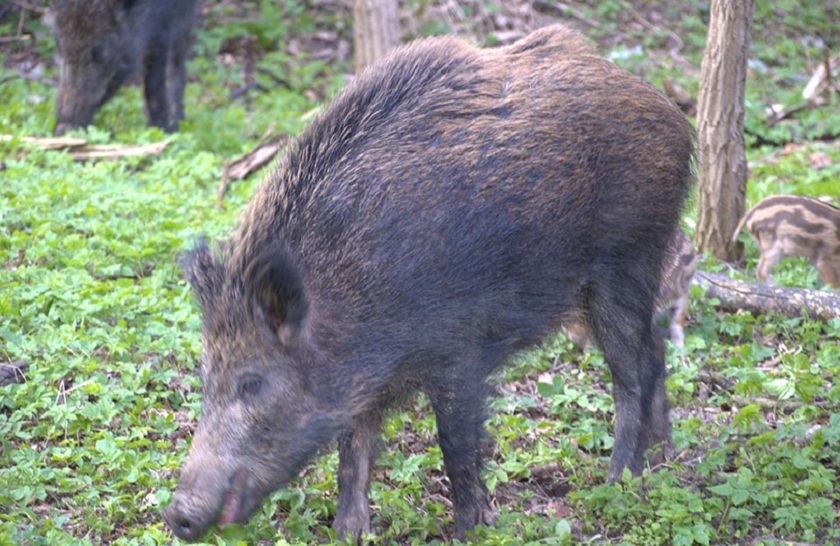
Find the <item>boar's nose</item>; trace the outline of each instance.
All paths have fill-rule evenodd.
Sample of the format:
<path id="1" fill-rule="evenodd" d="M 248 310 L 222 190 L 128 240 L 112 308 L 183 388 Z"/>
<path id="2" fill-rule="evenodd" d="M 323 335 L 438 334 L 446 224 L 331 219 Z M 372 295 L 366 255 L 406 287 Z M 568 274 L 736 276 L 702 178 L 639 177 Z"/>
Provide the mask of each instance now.
<path id="1" fill-rule="evenodd" d="M 181 510 L 174 503 L 164 511 L 163 517 L 173 532 L 179 539 L 191 542 L 195 541 L 202 535 L 204 530 L 203 526 Z"/>

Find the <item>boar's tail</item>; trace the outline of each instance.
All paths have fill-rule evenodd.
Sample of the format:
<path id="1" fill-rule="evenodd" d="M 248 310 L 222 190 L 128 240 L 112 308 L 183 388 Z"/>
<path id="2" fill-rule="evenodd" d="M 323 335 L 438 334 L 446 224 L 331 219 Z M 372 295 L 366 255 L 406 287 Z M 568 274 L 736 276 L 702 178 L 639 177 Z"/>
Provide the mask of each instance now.
<path id="1" fill-rule="evenodd" d="M 751 211 L 747 211 L 741 219 L 735 229 L 734 233 L 732 237 L 732 242 L 736 244 L 739 234 L 751 215 Z"/>

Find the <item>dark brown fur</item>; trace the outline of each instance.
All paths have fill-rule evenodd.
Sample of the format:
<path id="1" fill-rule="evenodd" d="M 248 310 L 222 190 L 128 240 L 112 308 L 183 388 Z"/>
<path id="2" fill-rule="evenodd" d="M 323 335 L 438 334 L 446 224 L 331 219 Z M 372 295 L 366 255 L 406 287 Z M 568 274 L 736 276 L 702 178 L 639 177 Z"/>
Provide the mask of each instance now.
<path id="1" fill-rule="evenodd" d="M 184 117 L 183 96 L 186 80 L 185 65 L 191 30 L 197 15 L 198 0 L 53 0 L 46 20 L 53 30 L 61 59 L 61 75 L 56 101 L 56 134 L 91 124 L 95 111 L 114 95 L 118 88 L 137 75 L 142 75 L 149 124 L 171 132 L 177 130 L 179 122 Z"/>
<path id="2" fill-rule="evenodd" d="M 403 395 L 419 389 L 427 393 L 437 417 L 439 439 L 453 493 L 456 536 L 462 537 L 476 525 L 493 523 L 494 512 L 479 473 L 488 375 L 517 350 L 531 345 L 583 312 L 612 369 L 617 410 L 616 441 L 608 478 L 617 480 L 626 467 L 638 474 L 644 468 L 646 448 L 670 441 L 663 347 L 650 327 L 660 272 L 691 181 L 692 130 L 680 112 L 659 91 L 590 52 L 581 36 L 562 27 L 551 27 L 507 48 L 482 51 L 454 37 L 427 39 L 399 49 L 364 73 L 300 136 L 252 200 L 232 241 L 217 253 L 202 244 L 188 258 L 185 270 L 201 301 L 204 315 L 203 402 L 201 420 L 174 499 L 164 515 L 178 537 L 196 540 L 213 522 L 245 521 L 268 493 L 286 484 L 319 448 L 338 437 L 340 490 L 335 525 L 339 536 L 369 531 L 368 491 L 381 415 Z"/>
<path id="3" fill-rule="evenodd" d="M 670 338 L 673 344 L 678 347 L 684 347 L 684 329 L 688 308 L 689 289 L 696 270 L 696 253 L 689 237 L 682 230 L 678 230 L 669 244 L 666 262 L 662 271 L 654 309 L 655 321 L 667 317 L 668 321 Z M 564 326 L 563 330 L 569 338 L 582 347 L 596 344 L 593 331 L 586 325 L 586 319 L 582 319 Z"/>
<path id="4" fill-rule="evenodd" d="M 756 269 L 756 276 L 763 283 L 772 282 L 771 275 L 773 268 L 785 257 L 805 257 L 817 268 L 823 282 L 835 288 L 840 288 L 840 209 L 810 197 L 795 195 L 775 195 L 762 200 L 747 212 L 736 229 L 734 239 L 744 227 L 756 241 L 762 254 Z"/>

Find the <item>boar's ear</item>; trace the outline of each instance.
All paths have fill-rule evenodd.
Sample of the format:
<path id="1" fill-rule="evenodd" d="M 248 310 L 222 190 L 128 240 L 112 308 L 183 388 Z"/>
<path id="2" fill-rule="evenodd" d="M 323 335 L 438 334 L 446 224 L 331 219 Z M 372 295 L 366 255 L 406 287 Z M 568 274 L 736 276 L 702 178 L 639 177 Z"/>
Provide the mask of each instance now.
<path id="1" fill-rule="evenodd" d="M 256 321 L 265 323 L 277 336 L 281 344 L 285 346 L 291 345 L 299 338 L 308 309 L 308 303 L 299 269 L 287 251 L 278 244 L 267 244 L 253 254 L 259 258 L 254 260 L 246 270 L 246 289 Z"/>
<path id="2" fill-rule="evenodd" d="M 180 263 L 186 278 L 198 296 L 204 311 L 208 310 L 212 304 L 212 300 L 220 291 L 224 281 L 223 266 L 219 261 L 204 239 L 200 239 L 194 249 L 181 258 Z"/>

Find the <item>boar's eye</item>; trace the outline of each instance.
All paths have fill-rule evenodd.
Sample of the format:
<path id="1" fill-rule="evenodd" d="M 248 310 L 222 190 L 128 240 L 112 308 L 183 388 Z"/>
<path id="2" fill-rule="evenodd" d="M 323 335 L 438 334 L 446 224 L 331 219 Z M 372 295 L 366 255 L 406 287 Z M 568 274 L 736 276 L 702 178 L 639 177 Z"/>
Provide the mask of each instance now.
<path id="1" fill-rule="evenodd" d="M 237 392 L 239 397 L 245 399 L 251 398 L 259 395 L 263 388 L 264 379 L 260 376 L 255 374 L 246 374 L 239 379 L 237 386 Z"/>

